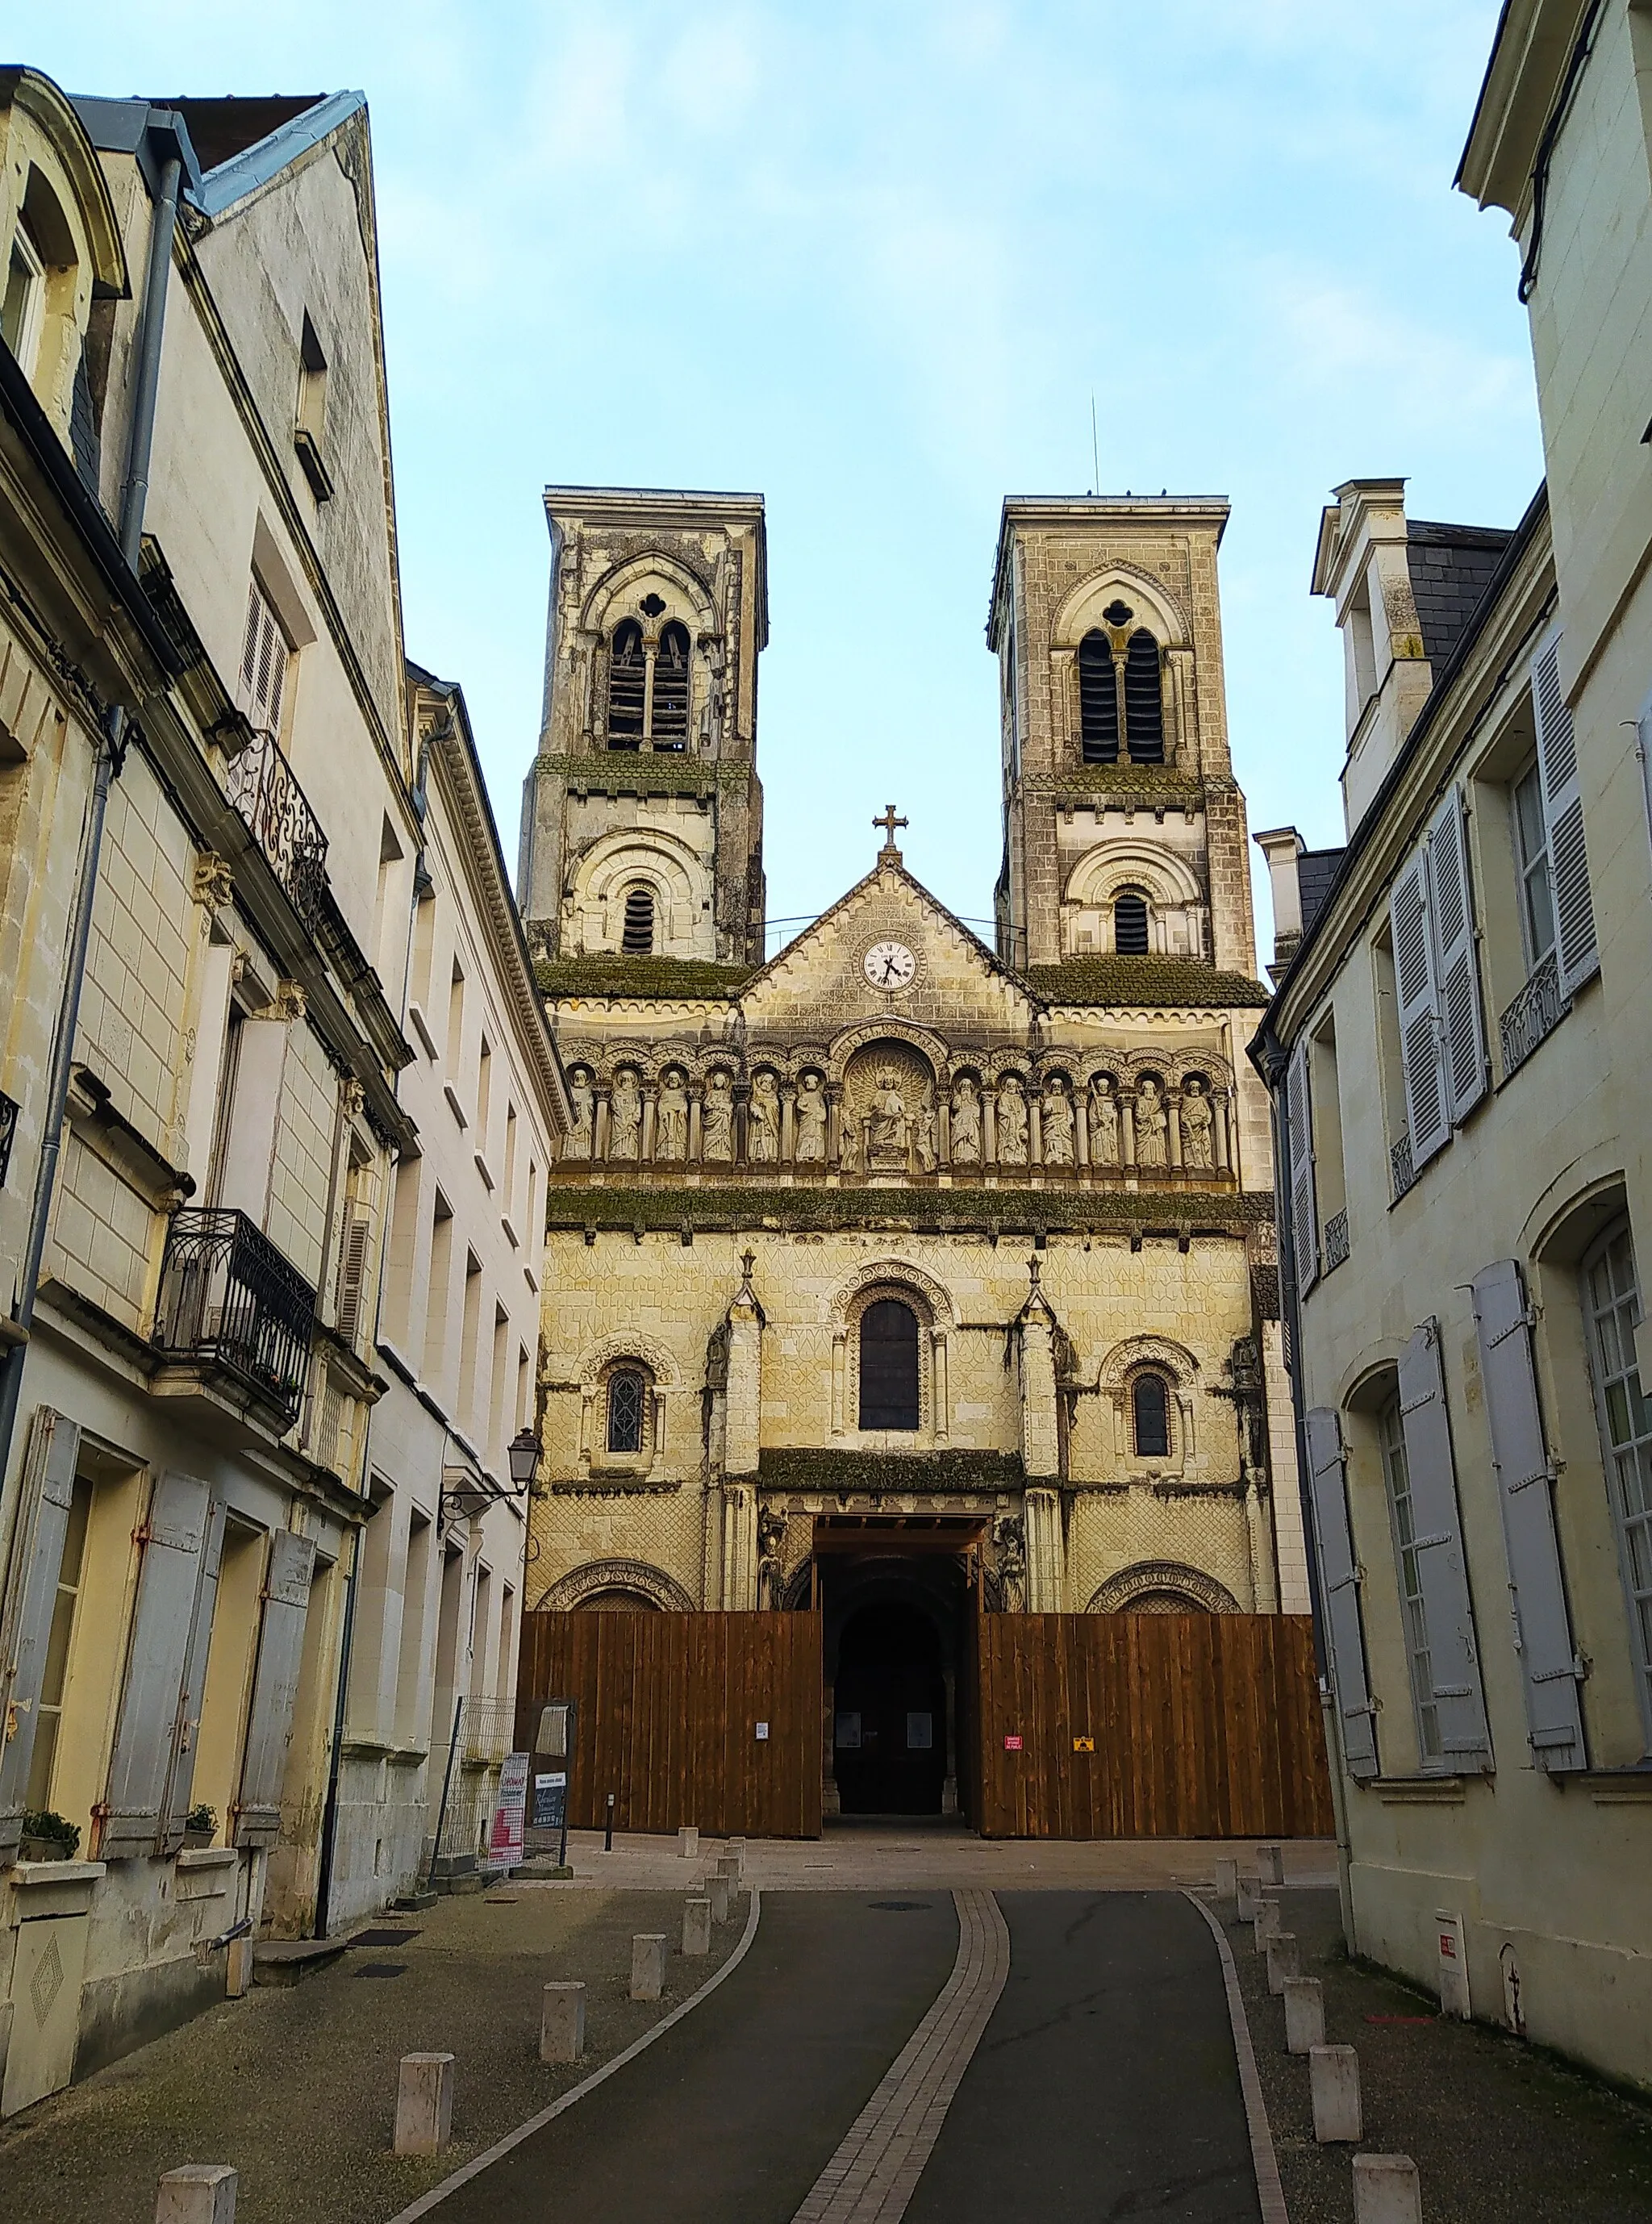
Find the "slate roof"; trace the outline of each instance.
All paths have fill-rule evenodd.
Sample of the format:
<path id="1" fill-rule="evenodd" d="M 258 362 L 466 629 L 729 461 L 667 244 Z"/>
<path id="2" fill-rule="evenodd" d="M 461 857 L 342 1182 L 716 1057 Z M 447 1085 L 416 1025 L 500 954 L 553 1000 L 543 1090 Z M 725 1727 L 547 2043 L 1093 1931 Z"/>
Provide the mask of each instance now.
<path id="1" fill-rule="evenodd" d="M 1299 894 L 1303 933 L 1310 931 L 1321 909 L 1344 854 L 1342 848 L 1302 851 L 1296 861 Z"/>
<path id="2" fill-rule="evenodd" d="M 1512 535 L 1508 530 L 1416 521 L 1407 521 L 1407 559 L 1426 654 L 1438 669 L 1451 657 L 1485 595 Z"/>

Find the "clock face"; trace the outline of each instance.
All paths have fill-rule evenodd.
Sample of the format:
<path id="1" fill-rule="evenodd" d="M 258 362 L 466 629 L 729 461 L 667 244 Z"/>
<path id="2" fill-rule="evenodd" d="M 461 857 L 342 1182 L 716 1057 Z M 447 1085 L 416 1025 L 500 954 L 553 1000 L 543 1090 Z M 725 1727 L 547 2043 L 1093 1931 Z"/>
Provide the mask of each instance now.
<path id="1" fill-rule="evenodd" d="M 904 989 L 912 982 L 917 969 L 917 960 L 911 951 L 899 941 L 884 940 L 875 944 L 867 951 L 863 960 L 863 970 L 869 983 L 877 989 L 890 991 Z"/>

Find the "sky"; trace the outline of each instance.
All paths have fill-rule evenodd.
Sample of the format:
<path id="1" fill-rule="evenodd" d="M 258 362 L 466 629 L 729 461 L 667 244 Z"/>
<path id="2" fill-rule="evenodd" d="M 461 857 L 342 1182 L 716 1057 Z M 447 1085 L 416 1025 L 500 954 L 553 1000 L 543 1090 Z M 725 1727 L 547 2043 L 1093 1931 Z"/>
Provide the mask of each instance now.
<path id="1" fill-rule="evenodd" d="M 1230 736 L 1253 828 L 1295 822 L 1312 846 L 1340 839 L 1341 654 L 1329 606 L 1308 593 L 1319 509 L 1340 479 L 1404 473 L 1413 516 L 1511 526 L 1542 470 L 1527 330 L 1505 220 L 1452 190 L 1497 15 L 1497 0 L 1162 0 L 1150 10 L 1107 0 L 287 0 L 280 9 L 85 0 L 30 15 L 26 59 L 74 92 L 144 95 L 366 91 L 374 145 L 407 650 L 465 689 L 508 856 L 539 723 L 549 551 L 540 492 L 547 482 L 760 490 L 768 504 L 771 642 L 760 668 L 760 747 L 771 917 L 811 917 L 872 864 L 873 812 L 898 804 L 908 866 L 962 916 L 986 919 L 1000 856 L 995 669 L 983 633 L 1000 504 L 1006 494 L 1220 493 L 1233 505 L 1220 559 Z"/>

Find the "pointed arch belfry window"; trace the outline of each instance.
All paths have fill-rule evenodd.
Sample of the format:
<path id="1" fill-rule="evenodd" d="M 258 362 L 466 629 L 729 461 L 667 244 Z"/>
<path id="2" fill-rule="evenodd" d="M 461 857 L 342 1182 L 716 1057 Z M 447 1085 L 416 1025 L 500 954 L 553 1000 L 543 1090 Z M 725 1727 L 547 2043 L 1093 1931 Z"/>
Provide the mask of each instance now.
<path id="1" fill-rule="evenodd" d="M 687 747 L 692 696 L 691 639 L 687 625 L 674 618 L 660 624 L 667 606 L 662 597 L 651 591 L 637 605 L 646 625 L 629 616 L 616 623 L 608 645 L 606 738 L 609 749 L 682 751 Z"/>
<path id="2" fill-rule="evenodd" d="M 654 659 L 650 705 L 649 734 L 655 749 L 679 749 L 686 746 L 690 702 L 690 639 L 686 628 L 674 620 L 664 628 Z"/>
<path id="3" fill-rule="evenodd" d="M 633 619 L 626 619 L 616 627 L 610 642 L 607 726 L 608 746 L 613 749 L 638 749 L 644 735 L 647 673 L 641 627 Z"/>
<path id="4" fill-rule="evenodd" d="M 1107 633 L 1096 628 L 1085 635 L 1080 644 L 1077 657 L 1080 696 L 1081 756 L 1085 763 L 1109 763 L 1118 761 L 1120 728 L 1118 679 L 1111 643 Z"/>
<path id="5" fill-rule="evenodd" d="M 1130 761 L 1157 764 L 1163 762 L 1163 724 L 1159 645 L 1151 632 L 1139 628 L 1129 636 L 1124 667 L 1125 722 Z"/>

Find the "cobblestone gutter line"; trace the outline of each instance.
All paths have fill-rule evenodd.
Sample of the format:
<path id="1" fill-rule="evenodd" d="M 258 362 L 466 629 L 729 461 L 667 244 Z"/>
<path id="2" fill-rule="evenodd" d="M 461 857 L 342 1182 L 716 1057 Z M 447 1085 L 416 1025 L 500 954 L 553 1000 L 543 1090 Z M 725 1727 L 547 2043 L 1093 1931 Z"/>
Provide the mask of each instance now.
<path id="1" fill-rule="evenodd" d="M 960 1926 L 960 1944 L 953 1972 L 935 2002 L 880 2084 L 798 2211 L 793 2224 L 899 2224 L 936 2142 L 954 2095 L 1003 1990 L 1010 1965 L 1008 1927 L 992 1892 L 962 1889 L 953 1893 Z"/>
<path id="2" fill-rule="evenodd" d="M 598 2087 L 694 2010 L 730 1974 L 747 1953 L 756 1936 L 760 1912 L 761 1893 L 755 1885 L 750 1888 L 750 1904 L 746 1928 L 737 1946 L 715 1974 L 691 1995 L 618 2055 L 547 2107 L 535 2113 L 472 2159 L 467 2164 L 388 2220 L 388 2224 L 412 2224 L 430 2214 L 450 2196 Z"/>
<path id="3" fill-rule="evenodd" d="M 1247 2123 L 1263 2224 L 1289 2224 L 1238 1975 L 1226 1936 L 1203 1898 L 1183 1886 L 1183 1895 L 1197 1909 L 1213 1934 L 1220 1954 L 1234 2046 Z"/>

